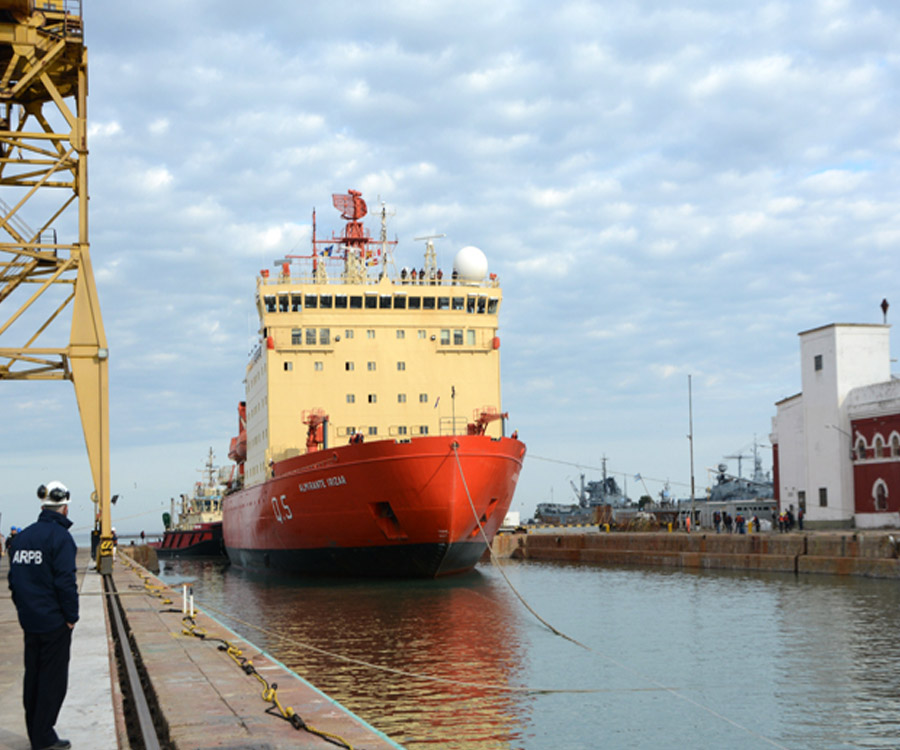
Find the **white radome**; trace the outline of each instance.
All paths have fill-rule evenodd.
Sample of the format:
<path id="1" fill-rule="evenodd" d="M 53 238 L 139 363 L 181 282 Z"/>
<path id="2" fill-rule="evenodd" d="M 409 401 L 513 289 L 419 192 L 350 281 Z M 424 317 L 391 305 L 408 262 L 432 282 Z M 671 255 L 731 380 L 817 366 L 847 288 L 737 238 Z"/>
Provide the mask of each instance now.
<path id="1" fill-rule="evenodd" d="M 477 247 L 471 245 L 462 248 L 458 251 L 454 259 L 453 266 L 460 279 L 471 281 L 482 281 L 486 278 L 488 271 L 488 263 L 485 254 Z"/>

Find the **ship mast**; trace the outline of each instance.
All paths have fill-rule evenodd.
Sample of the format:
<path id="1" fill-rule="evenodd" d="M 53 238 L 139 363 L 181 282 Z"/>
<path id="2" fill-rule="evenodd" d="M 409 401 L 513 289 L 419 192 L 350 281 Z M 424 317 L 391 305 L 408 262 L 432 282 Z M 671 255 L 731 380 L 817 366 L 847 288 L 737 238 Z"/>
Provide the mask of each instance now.
<path id="1" fill-rule="evenodd" d="M 414 241 L 426 241 L 426 247 L 424 261 L 424 278 L 432 281 L 436 278 L 437 268 L 436 255 L 433 240 L 445 237 L 445 233 L 416 237 L 415 236 Z"/>
<path id="2" fill-rule="evenodd" d="M 386 205 L 382 200 L 381 205 L 381 225 L 380 238 L 382 261 L 382 276 L 386 275 L 395 280 L 397 273 L 393 257 L 392 246 L 397 243 L 387 241 L 387 220 L 389 215 L 387 211 Z M 390 216 L 394 215 L 393 211 Z"/>

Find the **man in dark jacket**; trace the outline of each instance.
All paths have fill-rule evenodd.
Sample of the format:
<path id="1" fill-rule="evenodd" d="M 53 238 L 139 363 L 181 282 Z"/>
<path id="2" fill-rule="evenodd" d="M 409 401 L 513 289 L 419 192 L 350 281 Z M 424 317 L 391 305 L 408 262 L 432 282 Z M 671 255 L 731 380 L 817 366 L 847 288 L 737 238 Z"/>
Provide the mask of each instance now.
<path id="1" fill-rule="evenodd" d="M 76 575 L 76 546 L 68 530 L 72 523 L 68 518 L 69 491 L 60 483 L 55 481 L 37 488 L 42 510 L 37 521 L 17 534 L 9 563 L 8 581 L 20 624 L 24 632 L 25 668 L 23 697 L 28 735 L 33 750 L 66 750 L 72 743 L 57 736 L 54 726 L 66 694 L 72 630 L 79 617 L 78 595 Z"/>

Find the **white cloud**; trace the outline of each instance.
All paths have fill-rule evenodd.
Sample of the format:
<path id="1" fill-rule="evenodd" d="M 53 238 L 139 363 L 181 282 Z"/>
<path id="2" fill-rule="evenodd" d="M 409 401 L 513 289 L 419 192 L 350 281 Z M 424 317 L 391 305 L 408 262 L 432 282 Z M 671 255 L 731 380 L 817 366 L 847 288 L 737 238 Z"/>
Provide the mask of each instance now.
<path id="1" fill-rule="evenodd" d="M 148 128 L 149 132 L 154 135 L 162 135 L 168 132 L 170 125 L 168 118 L 156 118 L 149 123 Z"/>
<path id="2" fill-rule="evenodd" d="M 141 184 L 149 190 L 154 191 L 159 190 L 168 186 L 172 183 L 173 177 L 167 168 L 161 166 L 147 169 L 142 176 Z"/>
<path id="3" fill-rule="evenodd" d="M 839 169 L 828 169 L 808 177 L 802 181 L 802 185 L 817 193 L 828 194 L 848 193 L 857 189 L 866 180 L 866 175 L 863 173 Z"/>
<path id="4" fill-rule="evenodd" d="M 88 129 L 88 137 L 92 139 L 100 137 L 107 137 L 121 133 L 122 129 L 121 125 L 115 121 L 104 123 L 98 122 L 89 124 Z"/>

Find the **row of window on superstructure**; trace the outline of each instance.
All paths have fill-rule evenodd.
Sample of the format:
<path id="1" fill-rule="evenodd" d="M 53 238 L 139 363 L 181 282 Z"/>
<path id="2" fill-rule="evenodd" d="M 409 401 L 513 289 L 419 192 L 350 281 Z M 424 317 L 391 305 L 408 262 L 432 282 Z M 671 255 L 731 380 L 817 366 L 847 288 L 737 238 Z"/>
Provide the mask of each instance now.
<path id="1" fill-rule="evenodd" d="M 393 437 L 402 437 L 412 435 L 425 435 L 429 434 L 429 427 L 426 425 L 414 425 L 410 426 L 402 425 L 394 425 L 388 428 L 389 435 Z M 336 432 L 339 437 L 351 437 L 355 435 L 379 436 L 378 426 L 364 426 L 360 427 L 352 426 L 343 426 L 337 428 Z"/>
<path id="2" fill-rule="evenodd" d="M 369 393 L 367 396 L 367 402 L 371 404 L 378 403 L 377 394 L 373 393 Z M 352 393 L 348 393 L 346 396 L 346 402 L 349 404 L 356 404 L 356 395 Z M 397 403 L 407 403 L 407 393 L 397 393 Z M 428 403 L 428 393 L 420 393 L 418 396 L 419 403 Z"/>
<path id="3" fill-rule="evenodd" d="M 499 298 L 484 295 L 452 296 L 385 295 L 373 294 L 360 295 L 328 294 L 280 294 L 263 296 L 267 313 L 284 312 L 299 312 L 303 310 L 324 309 L 380 309 L 409 310 L 444 310 L 465 311 L 469 313 L 496 314 Z"/>
<path id="4" fill-rule="evenodd" d="M 330 328 L 292 328 L 291 333 L 291 346 L 331 346 L 332 333 Z M 440 329 L 440 344 L 444 346 L 476 346 L 476 329 Z M 396 329 L 396 339 L 405 339 L 405 329 Z M 354 339 L 354 330 L 346 329 L 343 336 L 347 339 Z M 418 329 L 418 339 L 427 339 L 427 332 L 423 329 Z M 367 338 L 375 339 L 375 329 L 367 329 Z M 334 336 L 335 340 L 340 341 L 339 336 Z"/>

